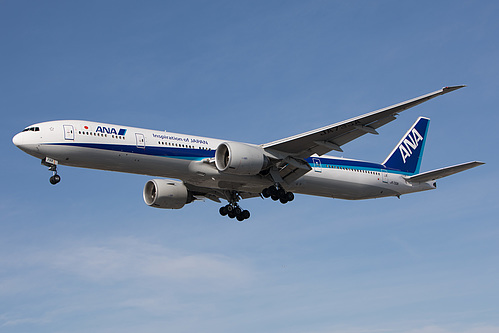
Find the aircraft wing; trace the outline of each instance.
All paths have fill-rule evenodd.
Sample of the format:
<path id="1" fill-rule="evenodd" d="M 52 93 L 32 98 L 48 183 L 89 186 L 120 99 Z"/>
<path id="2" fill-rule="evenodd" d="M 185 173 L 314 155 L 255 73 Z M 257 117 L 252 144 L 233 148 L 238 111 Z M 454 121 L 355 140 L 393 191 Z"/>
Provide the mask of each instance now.
<path id="1" fill-rule="evenodd" d="M 359 116 L 307 132 L 265 144 L 261 145 L 267 152 L 277 152 L 279 156 L 289 156 L 298 161 L 305 159 L 314 154 L 323 155 L 329 151 L 334 150 L 342 152 L 341 146 L 367 133 L 378 134 L 376 129 L 394 120 L 399 113 L 436 97 L 464 87 L 464 85 L 456 86 L 446 87 L 434 92 L 391 106 Z"/>
<path id="2" fill-rule="evenodd" d="M 430 181 L 438 179 L 449 176 L 453 174 L 461 172 L 483 164 L 483 162 L 474 161 L 472 162 L 468 162 L 453 166 L 438 169 L 418 174 L 413 176 L 403 177 L 408 181 L 413 183 L 417 183 Z"/>

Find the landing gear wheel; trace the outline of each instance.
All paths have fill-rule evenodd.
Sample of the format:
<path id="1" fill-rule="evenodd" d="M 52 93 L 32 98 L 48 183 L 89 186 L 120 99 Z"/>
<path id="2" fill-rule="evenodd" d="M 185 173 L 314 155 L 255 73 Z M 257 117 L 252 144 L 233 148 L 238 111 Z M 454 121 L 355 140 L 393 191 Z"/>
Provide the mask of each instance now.
<path id="1" fill-rule="evenodd" d="M 221 207 L 220 207 L 219 211 L 220 215 L 225 216 L 227 216 L 232 219 L 236 218 L 237 220 L 241 222 L 249 218 L 251 213 L 247 210 L 243 210 L 236 204 L 237 205 L 232 204 L 228 204 L 228 205 Z"/>
<path id="2" fill-rule="evenodd" d="M 240 213 L 236 215 L 237 220 L 241 222 L 250 217 L 250 212 L 247 210 L 242 210 L 244 211 L 240 211 Z"/>
<path id="3" fill-rule="evenodd" d="M 288 192 L 278 184 L 274 186 L 271 186 L 262 190 L 262 195 L 264 198 L 268 198 L 270 196 L 272 200 L 277 201 L 279 200 L 282 204 L 293 201 L 294 199 L 294 195 L 292 192 Z"/>
<path id="4" fill-rule="evenodd" d="M 59 175 L 55 174 L 56 175 L 51 176 L 49 180 L 52 185 L 55 185 L 60 182 L 61 178 Z"/>
<path id="5" fill-rule="evenodd" d="M 278 195 L 278 191 L 276 187 L 274 186 L 272 186 L 268 188 L 269 192 L 271 196 L 275 196 Z"/>
<path id="6" fill-rule="evenodd" d="M 222 206 L 219 210 L 220 215 L 225 216 L 228 214 L 228 211 L 226 206 Z"/>

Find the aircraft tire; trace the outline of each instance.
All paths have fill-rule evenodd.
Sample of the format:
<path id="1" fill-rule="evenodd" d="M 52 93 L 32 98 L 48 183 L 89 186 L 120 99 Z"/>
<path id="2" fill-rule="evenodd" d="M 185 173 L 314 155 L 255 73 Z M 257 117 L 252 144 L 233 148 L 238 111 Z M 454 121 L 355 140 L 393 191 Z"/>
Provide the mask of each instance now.
<path id="1" fill-rule="evenodd" d="M 270 195 L 273 196 L 278 195 L 278 191 L 276 187 L 274 186 L 272 186 L 268 188 Z"/>
<path id="2" fill-rule="evenodd" d="M 55 185 L 60 182 L 61 179 L 59 175 L 55 175 L 51 176 L 49 180 L 52 185 Z"/>
<path id="3" fill-rule="evenodd" d="M 228 211 L 226 206 L 221 206 L 223 207 L 220 207 L 219 211 L 220 215 L 225 216 L 228 214 Z"/>

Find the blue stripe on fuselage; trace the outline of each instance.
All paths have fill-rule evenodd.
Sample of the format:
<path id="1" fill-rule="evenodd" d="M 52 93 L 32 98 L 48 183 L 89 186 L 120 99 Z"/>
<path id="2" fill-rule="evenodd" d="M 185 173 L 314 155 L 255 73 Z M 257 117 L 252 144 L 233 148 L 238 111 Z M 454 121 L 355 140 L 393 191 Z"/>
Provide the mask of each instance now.
<path id="1" fill-rule="evenodd" d="M 92 143 L 54 143 L 45 145 L 58 145 L 98 149 L 112 151 L 147 155 L 154 156 L 160 156 L 180 159 L 195 160 L 201 160 L 207 158 L 211 158 L 215 156 L 215 150 L 206 150 L 186 148 L 170 147 L 165 147 L 147 146 L 144 148 L 140 148 L 134 145 L 127 145 Z"/>
<path id="2" fill-rule="evenodd" d="M 382 164 L 370 162 L 354 160 L 350 160 L 340 159 L 332 157 L 310 157 L 305 160 L 310 164 L 311 167 L 315 167 L 314 160 L 318 159 L 321 163 L 321 167 L 326 169 L 331 168 L 348 168 L 357 170 L 361 170 L 392 173 L 399 174 L 410 174 L 399 171 L 401 170 L 385 168 Z"/>

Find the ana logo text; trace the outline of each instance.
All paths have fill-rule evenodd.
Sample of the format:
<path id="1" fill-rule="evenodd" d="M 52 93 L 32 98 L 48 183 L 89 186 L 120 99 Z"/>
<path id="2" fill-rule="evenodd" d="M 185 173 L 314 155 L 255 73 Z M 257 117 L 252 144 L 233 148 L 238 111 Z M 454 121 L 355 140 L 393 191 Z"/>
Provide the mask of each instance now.
<path id="1" fill-rule="evenodd" d="M 105 134 L 112 134 L 124 136 L 127 130 L 125 129 L 121 129 L 117 132 L 115 128 L 112 127 L 98 126 L 96 130 L 96 132 L 102 133 Z"/>
<path id="2" fill-rule="evenodd" d="M 411 156 L 413 151 L 418 147 L 418 143 L 424 139 L 414 127 L 412 130 L 403 141 L 400 145 L 399 148 L 403 161 L 405 164 L 407 158 Z"/>

